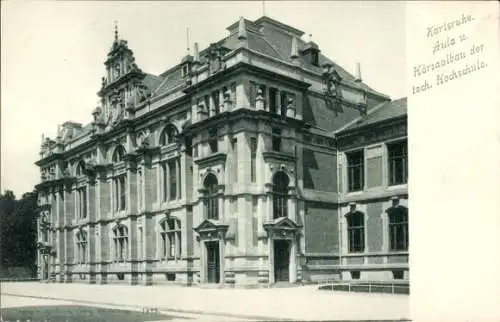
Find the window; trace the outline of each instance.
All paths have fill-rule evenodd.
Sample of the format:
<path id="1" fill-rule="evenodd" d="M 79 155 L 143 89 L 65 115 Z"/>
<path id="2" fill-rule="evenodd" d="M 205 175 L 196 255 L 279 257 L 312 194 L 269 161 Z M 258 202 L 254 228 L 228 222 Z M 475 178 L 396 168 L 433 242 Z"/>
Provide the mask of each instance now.
<path id="1" fill-rule="evenodd" d="M 233 175 L 233 179 L 232 177 L 233 182 L 237 182 L 238 180 L 238 167 L 239 169 L 238 160 L 237 141 L 237 140 L 235 137 L 233 140 L 232 138 L 231 145 L 233 158 L 232 163 Z"/>
<path id="2" fill-rule="evenodd" d="M 205 204 L 207 219 L 212 219 L 217 220 L 219 219 L 218 195 L 218 183 L 217 178 L 212 174 L 208 174 L 204 181 L 204 186 L 207 191 L 207 197 L 205 201 Z"/>
<path id="3" fill-rule="evenodd" d="M 404 141 L 388 145 L 389 165 L 389 185 L 394 185 L 403 184 L 407 183 L 408 177 L 408 164 L 407 145 L 407 141 Z"/>
<path id="4" fill-rule="evenodd" d="M 166 162 L 161 165 L 162 177 L 162 194 L 164 202 L 169 201 L 177 200 L 181 197 L 180 188 L 180 159 L 179 158 L 175 159 L 172 159 Z"/>
<path id="5" fill-rule="evenodd" d="M 287 211 L 288 193 L 289 178 L 284 172 L 280 171 L 274 175 L 273 182 L 273 217 L 274 219 L 282 217 L 287 217 L 288 215 Z"/>
<path id="6" fill-rule="evenodd" d="M 165 129 L 161 132 L 160 137 L 160 141 L 159 139 L 160 146 L 165 146 L 174 143 L 178 134 L 178 130 L 177 129 L 173 124 L 170 124 L 165 127 Z"/>
<path id="7" fill-rule="evenodd" d="M 250 82 L 249 91 L 248 96 L 249 94 L 249 99 L 250 107 L 255 108 L 256 106 L 257 88 L 257 84 L 254 82 Z"/>
<path id="8" fill-rule="evenodd" d="M 280 94 L 280 114 L 282 116 L 286 116 L 287 106 L 287 92 L 283 91 L 281 91 Z"/>
<path id="9" fill-rule="evenodd" d="M 118 177 L 114 178 L 114 189 L 115 195 L 114 199 L 115 203 L 115 210 L 119 211 L 121 210 L 125 210 L 126 206 L 126 174 Z"/>
<path id="10" fill-rule="evenodd" d="M 348 232 L 348 251 L 351 253 L 360 252 L 364 252 L 364 214 L 359 212 L 354 212 L 356 213 L 349 214 L 347 218 Z"/>
<path id="11" fill-rule="evenodd" d="M 257 139 L 255 138 L 251 138 L 250 140 L 251 160 L 251 182 L 256 182 L 256 161 L 257 143 Z"/>
<path id="12" fill-rule="evenodd" d="M 276 114 L 277 112 L 277 89 L 275 88 L 269 88 L 269 106 L 270 112 Z"/>
<path id="13" fill-rule="evenodd" d="M 139 211 L 141 208 L 142 210 L 143 200 L 142 188 L 143 186 L 143 178 L 142 169 L 139 168 L 137 172 L 137 202 Z"/>
<path id="14" fill-rule="evenodd" d="M 168 181 L 169 183 L 168 176 L 168 166 L 166 162 L 161 165 L 162 171 L 162 181 L 163 185 L 162 189 L 163 193 L 163 201 L 167 201 L 168 199 Z"/>
<path id="15" fill-rule="evenodd" d="M 168 258 L 179 259 L 181 256 L 181 224 L 180 220 L 173 218 L 169 218 L 159 223 L 161 230 L 160 232 L 162 244 L 162 258 L 164 259 Z"/>
<path id="16" fill-rule="evenodd" d="M 395 270 L 397 271 L 392 271 L 393 277 L 393 279 L 397 280 L 401 280 L 404 279 L 404 271 L 402 270 Z"/>
<path id="17" fill-rule="evenodd" d="M 218 151 L 218 143 L 217 130 L 215 129 L 213 129 L 209 131 L 209 145 L 211 153 L 217 153 Z"/>
<path id="18" fill-rule="evenodd" d="M 213 108 L 214 113 L 217 114 L 220 112 L 220 94 L 219 90 L 215 90 L 217 91 L 212 92 L 212 96 Z"/>
<path id="19" fill-rule="evenodd" d="M 76 233 L 77 254 L 76 259 L 77 257 L 77 263 L 82 264 L 86 263 L 87 258 L 87 233 L 83 230 Z"/>
<path id="20" fill-rule="evenodd" d="M 118 163 L 124 160 L 126 152 L 124 147 L 120 145 L 115 148 L 112 158 L 112 162 L 114 163 Z"/>
<path id="21" fill-rule="evenodd" d="M 144 239 L 143 234 L 143 229 L 142 227 L 138 227 L 138 246 L 137 244 L 138 250 L 138 257 L 139 259 L 143 259 L 143 244 L 144 246 L 143 239 Z"/>
<path id="22" fill-rule="evenodd" d="M 170 188 L 169 195 L 169 199 L 172 200 L 178 199 L 177 198 L 177 161 L 176 159 L 174 160 L 170 160 L 168 164 L 169 172 L 170 183 L 169 188 Z"/>
<path id="23" fill-rule="evenodd" d="M 350 272 L 351 276 L 351 279 L 356 280 L 360 279 L 360 271 L 352 271 Z"/>
<path id="24" fill-rule="evenodd" d="M 276 128 L 272 130 L 272 150 L 275 151 L 281 151 L 281 136 L 282 134 L 281 129 L 278 129 Z"/>
<path id="25" fill-rule="evenodd" d="M 408 251 L 408 212 L 407 208 L 400 206 L 388 209 L 389 225 L 390 251 Z"/>
<path id="26" fill-rule="evenodd" d="M 76 176 L 80 176 L 84 175 L 84 170 L 85 164 L 83 160 L 81 161 L 79 161 L 77 165 L 76 172 Z"/>
<path id="27" fill-rule="evenodd" d="M 128 230 L 126 226 L 122 225 L 117 225 L 113 230 L 114 237 L 113 235 L 115 254 L 115 261 L 126 261 L 128 257 Z"/>
<path id="28" fill-rule="evenodd" d="M 86 187 L 82 187 L 77 189 L 77 206 L 78 218 L 81 219 L 85 219 L 87 216 L 87 192 Z"/>
<path id="29" fill-rule="evenodd" d="M 364 186 L 364 154 L 362 150 L 357 152 L 349 153 L 347 155 L 348 179 L 348 191 L 351 192 L 356 191 L 363 190 Z"/>

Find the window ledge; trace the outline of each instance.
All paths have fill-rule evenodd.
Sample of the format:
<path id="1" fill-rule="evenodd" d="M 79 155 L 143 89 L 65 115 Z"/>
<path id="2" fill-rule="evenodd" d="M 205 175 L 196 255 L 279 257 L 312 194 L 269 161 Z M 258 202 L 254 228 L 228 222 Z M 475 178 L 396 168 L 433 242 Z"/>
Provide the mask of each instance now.
<path id="1" fill-rule="evenodd" d="M 387 186 L 387 190 L 394 190 L 403 189 L 407 189 L 408 185 L 407 183 L 403 183 L 405 184 L 389 185 Z"/>

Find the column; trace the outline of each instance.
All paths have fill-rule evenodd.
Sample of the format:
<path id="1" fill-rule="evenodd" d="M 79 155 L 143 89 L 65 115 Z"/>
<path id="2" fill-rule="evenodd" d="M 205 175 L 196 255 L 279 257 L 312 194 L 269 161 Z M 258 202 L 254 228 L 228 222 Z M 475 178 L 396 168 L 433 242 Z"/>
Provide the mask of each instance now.
<path id="1" fill-rule="evenodd" d="M 170 201 L 170 170 L 171 162 L 169 159 L 166 163 L 165 170 L 167 175 L 162 177 L 165 178 L 166 183 L 163 183 L 163 189 L 165 189 L 166 201 Z"/>
<path id="2" fill-rule="evenodd" d="M 269 284 L 271 284 L 275 283 L 274 268 L 274 240 L 271 238 L 269 238 L 268 240 L 268 244 L 269 262 L 268 268 L 269 270 Z"/>
<path id="3" fill-rule="evenodd" d="M 288 217 L 295 222 L 297 222 L 297 214 L 296 203 L 297 201 L 295 191 L 295 187 L 289 187 L 288 198 L 287 202 L 288 212 Z"/>
<path id="4" fill-rule="evenodd" d="M 224 239 L 219 236 L 219 238 L 220 238 L 218 243 L 219 245 L 219 261 L 220 265 L 219 269 L 220 279 L 220 284 L 224 284 L 225 280 L 225 243 Z"/>
<path id="5" fill-rule="evenodd" d="M 162 167 L 160 163 L 156 163 L 156 175 L 158 180 L 156 182 L 156 187 L 159 206 L 163 201 L 163 194 L 162 187 L 164 180 L 164 178 L 162 174 Z M 151 210 L 153 209 L 152 204 L 153 201 L 149 197 L 148 200 L 145 199 L 146 210 Z M 153 172 L 152 168 L 147 170 Z M 145 171 L 144 175 L 146 175 L 146 168 Z M 146 185 L 148 181 L 145 180 Z"/>
<path id="6" fill-rule="evenodd" d="M 290 278 L 289 276 L 290 283 L 295 283 L 297 280 L 297 259 L 296 261 L 297 255 L 297 241 L 294 239 L 291 240 L 290 261 L 289 266 L 289 270 Z"/>
<path id="7" fill-rule="evenodd" d="M 177 158 L 176 161 L 176 181 L 177 199 L 181 199 L 181 165 L 180 158 Z"/>
<path id="8" fill-rule="evenodd" d="M 132 286 L 138 284 L 138 272 L 137 253 L 137 249 L 138 245 L 137 240 L 137 218 L 133 216 L 130 220 L 129 238 L 128 247 L 128 253 L 130 254 L 131 268 L 131 278 L 130 282 Z"/>
<path id="9" fill-rule="evenodd" d="M 146 213 L 144 217 L 143 225 L 145 241 L 144 250 L 145 250 L 144 257 L 144 267 L 145 275 L 143 281 L 144 285 L 153 285 L 153 279 L 152 264 L 155 251 L 156 251 L 155 242 L 154 222 L 150 214 Z"/>
<path id="10" fill-rule="evenodd" d="M 200 283 L 205 283 L 207 282 L 206 277 L 206 268 L 207 264 L 206 253 L 206 246 L 204 241 L 202 240 L 200 240 Z"/>

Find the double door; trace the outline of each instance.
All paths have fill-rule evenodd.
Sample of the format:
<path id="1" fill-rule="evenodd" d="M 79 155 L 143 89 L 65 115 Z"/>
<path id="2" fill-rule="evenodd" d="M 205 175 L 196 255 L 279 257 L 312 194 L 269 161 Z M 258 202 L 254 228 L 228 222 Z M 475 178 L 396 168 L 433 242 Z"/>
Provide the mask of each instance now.
<path id="1" fill-rule="evenodd" d="M 220 260 L 219 241 L 210 241 L 206 242 L 207 254 L 207 283 L 220 283 Z"/>

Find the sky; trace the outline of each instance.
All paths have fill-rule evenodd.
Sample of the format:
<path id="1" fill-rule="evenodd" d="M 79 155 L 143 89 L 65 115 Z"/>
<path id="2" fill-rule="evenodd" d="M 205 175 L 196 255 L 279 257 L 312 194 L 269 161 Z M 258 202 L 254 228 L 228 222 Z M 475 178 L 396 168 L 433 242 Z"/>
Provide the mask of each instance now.
<path id="1" fill-rule="evenodd" d="M 207 1 L 175 2 L 171 1 L 146 2 L 66 1 L 1 1 L 1 189 L 13 190 L 18 196 L 33 189 L 40 179 L 39 170 L 33 163 L 38 160 L 42 134 L 54 138 L 59 124 L 69 120 L 85 124 L 91 122 L 91 112 L 97 105 L 97 94 L 105 71 L 103 64 L 113 40 L 114 24 L 117 20 L 120 37 L 126 40 L 133 51 L 138 65 L 143 71 L 157 75 L 178 63 L 188 50 L 186 28 L 189 28 L 190 49 L 196 41 L 202 49 L 227 35 L 226 28 L 242 16 L 253 21 L 264 14 L 306 32 L 302 39 L 311 39 L 318 44 L 323 53 L 350 72 L 355 73 L 356 62 L 360 62 L 363 81 L 376 90 L 384 93 L 395 99 L 405 96 L 405 4 L 401 2 L 349 1 L 292 2 L 280 1 L 217 2 Z"/>

